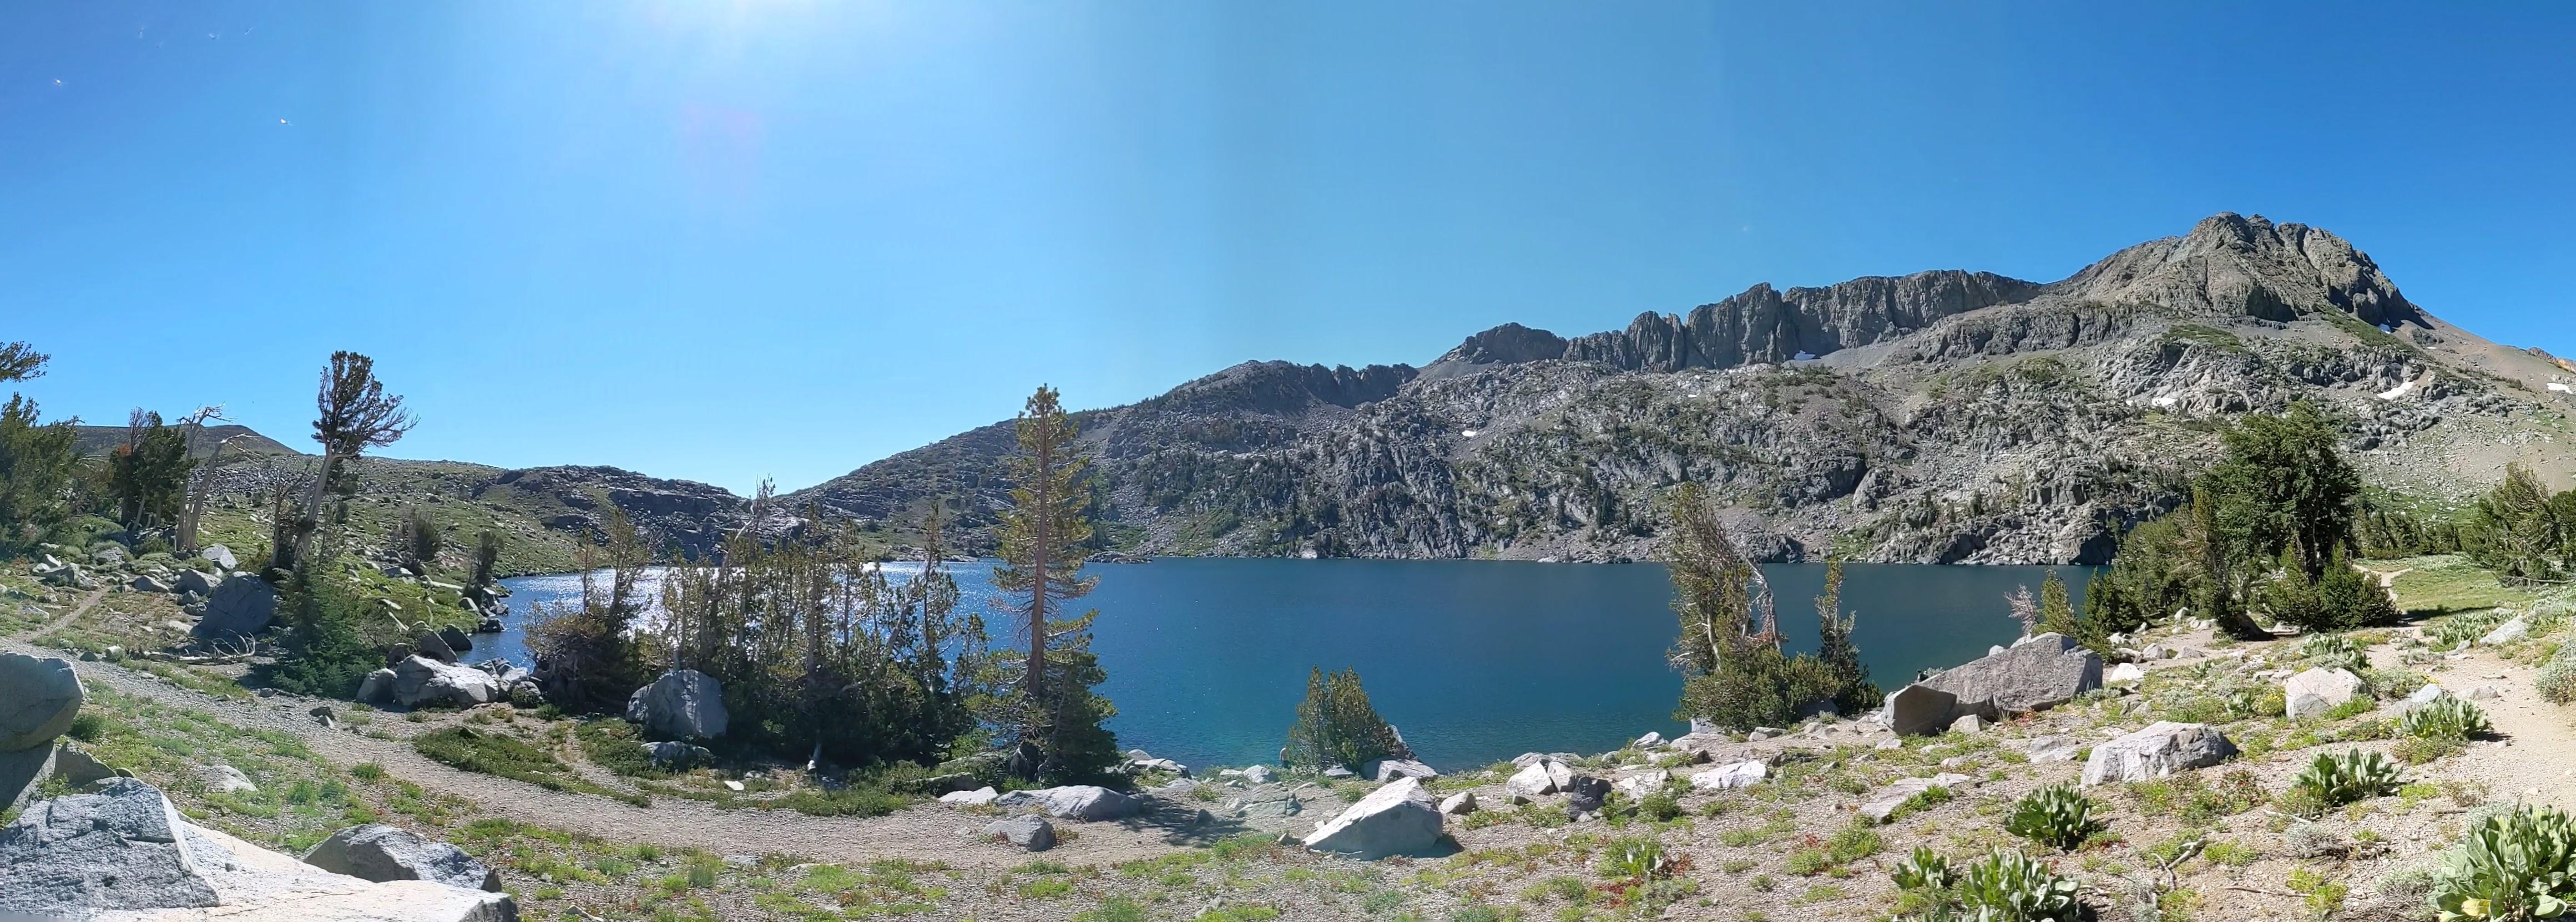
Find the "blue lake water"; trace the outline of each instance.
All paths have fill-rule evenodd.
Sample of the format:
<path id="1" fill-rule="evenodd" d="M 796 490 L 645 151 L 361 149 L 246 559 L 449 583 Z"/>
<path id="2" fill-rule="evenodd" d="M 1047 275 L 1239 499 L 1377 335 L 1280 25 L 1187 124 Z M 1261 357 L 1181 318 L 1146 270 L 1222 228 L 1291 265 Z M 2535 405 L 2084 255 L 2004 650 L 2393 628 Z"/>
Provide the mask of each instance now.
<path id="1" fill-rule="evenodd" d="M 1667 576 L 1660 564 L 1593 565 L 1505 562 L 1173 558 L 1145 564 L 1091 566 L 1100 586 L 1083 603 L 1100 611 L 1093 645 L 1110 677 L 1102 690 L 1120 709 L 1112 724 L 1121 744 L 1197 766 L 1274 762 L 1311 667 L 1358 669 L 1376 706 L 1426 761 L 1445 770 L 1486 764 L 1529 751 L 1603 752 L 1651 729 L 1674 735 L 1684 726 L 1670 717 L 1681 683 L 1664 658 L 1676 631 Z M 1919 670 L 1963 663 L 2018 634 L 2003 597 L 2020 585 L 2037 590 L 2047 567 L 1848 565 L 1843 607 L 1858 616 L 1856 640 L 1874 677 L 1884 688 L 1902 685 Z M 518 630 L 531 605 L 578 599 L 578 574 L 511 578 L 509 633 L 478 637 L 474 659 L 496 654 L 527 663 Z M 1816 639 L 1812 599 L 1822 589 L 1823 565 L 1766 565 L 1791 649 L 1813 649 Z M 993 602 L 989 562 L 953 565 L 966 606 Z M 2080 605 L 2090 568 L 2058 567 Z M 1007 617 L 986 615 L 997 635 L 1006 635 Z M 898 579 L 919 565 L 889 564 Z"/>

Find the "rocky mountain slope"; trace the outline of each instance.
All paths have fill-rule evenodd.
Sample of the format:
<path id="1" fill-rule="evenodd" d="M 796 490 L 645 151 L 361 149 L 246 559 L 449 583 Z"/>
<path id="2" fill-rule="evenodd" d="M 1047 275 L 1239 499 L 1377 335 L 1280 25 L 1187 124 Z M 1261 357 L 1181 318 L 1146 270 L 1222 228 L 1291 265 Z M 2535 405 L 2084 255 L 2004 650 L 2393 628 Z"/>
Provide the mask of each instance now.
<path id="1" fill-rule="evenodd" d="M 2188 472 L 2213 455 L 2224 418 L 2314 399 L 2345 418 L 2349 445 L 2376 486 L 2438 503 L 2476 492 L 2516 461 L 2562 476 L 2576 470 L 2567 446 L 2574 369 L 2544 354 L 2498 346 L 2444 323 L 2408 300 L 2367 255 L 2323 229 L 2221 213 L 2180 236 L 2134 245 L 2057 282 L 2037 283 L 1985 273 L 1938 271 L 1781 290 L 1764 285 L 1680 315 L 1643 314 L 1623 329 L 1570 338 L 1509 323 L 1474 335 L 1424 367 L 1329 368 L 1268 361 L 1240 364 L 1137 404 L 1080 414 L 1086 442 L 1097 455 L 1111 543 L 1145 553 L 1620 560 L 1651 555 L 1661 521 L 1656 498 L 1684 479 L 1710 484 L 1766 558 L 1791 561 L 1839 548 L 1865 561 L 2018 563 L 2101 561 L 2120 525 L 2173 508 Z M 959 497 L 967 546 L 982 543 L 1004 494 L 1009 425 L 995 424 L 877 462 L 783 499 L 890 529 L 916 518 L 933 496 Z"/>

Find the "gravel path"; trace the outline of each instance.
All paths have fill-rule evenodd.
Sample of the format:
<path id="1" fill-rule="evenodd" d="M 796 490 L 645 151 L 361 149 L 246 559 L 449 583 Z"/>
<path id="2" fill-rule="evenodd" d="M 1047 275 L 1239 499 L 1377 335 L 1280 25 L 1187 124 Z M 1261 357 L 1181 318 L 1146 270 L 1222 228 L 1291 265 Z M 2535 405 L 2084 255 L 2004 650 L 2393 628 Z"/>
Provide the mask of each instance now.
<path id="1" fill-rule="evenodd" d="M 728 855 L 782 854 L 817 861 L 856 863 L 888 858 L 943 861 L 959 867 L 1008 867 L 1030 861 L 1027 853 L 992 841 L 978 831 L 992 819 L 931 803 L 877 818 L 815 817 L 791 811 L 719 807 L 700 801 L 663 796 L 644 809 L 598 796 L 551 791 L 531 784 L 455 769 L 422 756 L 405 740 L 383 740 L 323 727 L 307 714 L 316 703 L 343 707 L 346 703 L 286 694 L 245 700 L 210 697 L 149 674 L 104 662 L 80 662 L 76 667 L 85 680 L 168 705 L 206 712 L 228 725 L 282 731 L 302 739 L 315 753 L 341 766 L 376 762 L 392 774 L 433 791 L 465 798 L 487 814 L 614 841 L 702 848 Z M 1159 855 L 1251 830 L 1231 819 L 1196 825 L 1197 805 L 1172 803 L 1132 820 L 1112 823 L 1063 823 L 1060 827 L 1074 833 L 1048 856 L 1069 863 L 1105 864 Z M 48 624 L 0 639 L 0 649 L 35 656 L 61 656 L 26 641 L 69 620 L 99 600 L 103 590 Z"/>

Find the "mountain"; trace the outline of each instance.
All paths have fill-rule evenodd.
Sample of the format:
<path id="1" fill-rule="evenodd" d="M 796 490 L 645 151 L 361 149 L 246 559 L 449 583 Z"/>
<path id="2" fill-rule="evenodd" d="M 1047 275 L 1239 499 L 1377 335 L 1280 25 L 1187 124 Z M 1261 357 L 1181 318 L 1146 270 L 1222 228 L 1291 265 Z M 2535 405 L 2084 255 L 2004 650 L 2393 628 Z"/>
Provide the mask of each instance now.
<path id="1" fill-rule="evenodd" d="M 2017 563 L 2102 561 L 2120 527 L 2178 505 L 2187 473 L 2214 457 L 2222 420 L 2308 398 L 2344 417 L 2348 447 L 2375 487 L 2406 496 L 2452 503 L 2495 481 L 2508 461 L 2563 475 L 2574 472 L 2568 418 L 2576 369 L 2543 353 L 2495 346 L 2412 304 L 2366 254 L 2323 229 L 2220 213 L 2183 235 L 2131 246 L 2054 283 L 1948 270 L 1779 290 L 1766 284 L 1679 315 L 1642 314 L 1622 329 L 1568 338 L 1510 323 L 1475 334 L 1425 366 L 1337 367 L 1248 361 L 1135 404 L 1077 414 L 1102 476 L 1104 534 L 1115 547 L 1147 553 L 1616 560 L 1651 556 L 1660 524 L 1656 498 L 1683 479 L 1704 482 L 1728 503 L 1738 531 L 1768 560 L 1797 560 L 1834 549 L 1871 561 Z M 1001 463 L 1013 446 L 1009 423 L 997 423 L 884 459 L 781 499 L 785 505 L 899 530 L 940 496 L 956 497 L 965 546 L 984 547 L 1008 486 Z"/>

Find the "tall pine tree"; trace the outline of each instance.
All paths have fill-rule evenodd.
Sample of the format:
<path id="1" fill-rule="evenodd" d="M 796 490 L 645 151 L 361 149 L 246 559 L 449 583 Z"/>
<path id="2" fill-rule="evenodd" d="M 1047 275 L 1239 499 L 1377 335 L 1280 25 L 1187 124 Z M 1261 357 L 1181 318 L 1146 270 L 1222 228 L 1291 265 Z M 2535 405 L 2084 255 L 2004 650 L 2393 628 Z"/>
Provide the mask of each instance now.
<path id="1" fill-rule="evenodd" d="M 1078 428 L 1061 406 L 1057 390 L 1040 385 L 1017 419 L 1018 454 L 1009 462 L 1012 507 L 1002 514 L 999 530 L 1002 564 L 995 569 L 996 588 L 1013 597 L 1014 612 L 1026 626 L 1027 648 L 1016 706 L 1019 744 L 1012 768 L 1024 777 L 1060 780 L 1094 776 L 1117 762 L 1116 741 L 1103 725 L 1116 709 L 1091 689 L 1106 678 L 1089 646 L 1094 610 L 1063 618 L 1065 604 L 1089 594 L 1097 580 L 1080 575 L 1092 534 L 1089 456 L 1077 443 Z"/>

